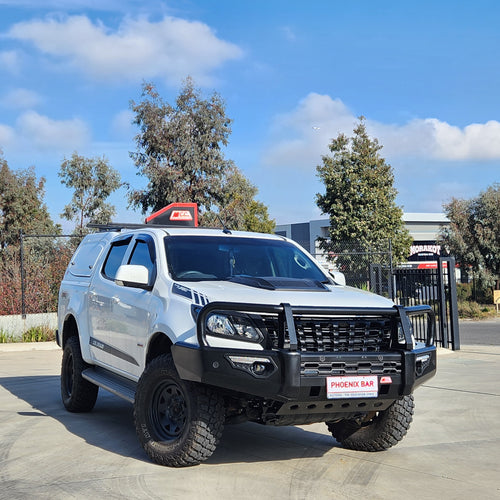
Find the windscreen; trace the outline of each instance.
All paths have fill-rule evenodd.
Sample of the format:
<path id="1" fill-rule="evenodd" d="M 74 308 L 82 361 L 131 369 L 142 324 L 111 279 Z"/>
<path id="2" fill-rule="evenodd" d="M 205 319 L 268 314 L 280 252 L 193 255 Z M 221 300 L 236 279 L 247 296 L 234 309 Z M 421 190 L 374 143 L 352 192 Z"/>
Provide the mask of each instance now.
<path id="1" fill-rule="evenodd" d="M 322 282 L 329 281 L 314 261 L 293 244 L 282 240 L 274 240 L 238 237 L 198 236 L 167 236 L 165 240 L 166 253 L 169 271 L 173 280 L 188 281 L 219 280 L 228 280 L 239 277 L 276 278 L 284 278 L 305 279 Z"/>

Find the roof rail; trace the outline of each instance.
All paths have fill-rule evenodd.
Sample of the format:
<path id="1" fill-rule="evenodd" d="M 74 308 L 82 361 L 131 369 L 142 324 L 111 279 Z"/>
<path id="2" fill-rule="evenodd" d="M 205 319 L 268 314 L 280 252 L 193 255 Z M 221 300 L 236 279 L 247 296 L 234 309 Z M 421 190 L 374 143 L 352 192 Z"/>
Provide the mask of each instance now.
<path id="1" fill-rule="evenodd" d="M 133 223 L 112 223 L 102 224 L 94 223 L 90 223 L 86 225 L 89 228 L 98 229 L 102 232 L 106 232 L 119 231 L 123 229 L 131 229 L 150 228 L 154 227 L 158 228 L 171 227 L 173 226 L 161 226 L 157 225 L 153 226 L 151 224 Z"/>

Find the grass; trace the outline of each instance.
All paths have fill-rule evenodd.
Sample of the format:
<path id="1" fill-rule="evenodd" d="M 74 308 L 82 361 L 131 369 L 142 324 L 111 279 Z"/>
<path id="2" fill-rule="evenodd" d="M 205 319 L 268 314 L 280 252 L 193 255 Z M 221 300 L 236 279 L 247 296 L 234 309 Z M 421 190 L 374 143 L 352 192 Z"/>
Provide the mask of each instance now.
<path id="1" fill-rule="evenodd" d="M 8 343 L 17 342 L 20 340 L 19 338 L 14 336 L 11 334 L 7 333 L 2 330 L 0 330 L 0 343 Z"/>
<path id="2" fill-rule="evenodd" d="M 33 327 L 24 332 L 21 337 L 10 334 L 0 330 L 0 343 L 30 342 L 40 342 L 55 341 L 55 330 L 50 328 L 47 326 L 36 326 L 38 327 Z"/>

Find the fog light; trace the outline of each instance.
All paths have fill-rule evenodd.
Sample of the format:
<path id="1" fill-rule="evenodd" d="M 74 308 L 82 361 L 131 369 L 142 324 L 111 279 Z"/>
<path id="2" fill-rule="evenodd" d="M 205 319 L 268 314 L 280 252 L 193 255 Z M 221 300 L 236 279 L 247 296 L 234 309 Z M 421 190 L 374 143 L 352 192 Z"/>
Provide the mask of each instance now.
<path id="1" fill-rule="evenodd" d="M 261 376 L 268 376 L 276 370 L 276 365 L 271 358 L 263 357 L 250 356 L 228 355 L 226 357 L 233 368 L 244 371 L 258 377 Z"/>
<path id="2" fill-rule="evenodd" d="M 266 365 L 262 363 L 254 362 L 252 366 L 252 371 L 257 375 L 261 375 L 265 373 L 266 369 Z"/>

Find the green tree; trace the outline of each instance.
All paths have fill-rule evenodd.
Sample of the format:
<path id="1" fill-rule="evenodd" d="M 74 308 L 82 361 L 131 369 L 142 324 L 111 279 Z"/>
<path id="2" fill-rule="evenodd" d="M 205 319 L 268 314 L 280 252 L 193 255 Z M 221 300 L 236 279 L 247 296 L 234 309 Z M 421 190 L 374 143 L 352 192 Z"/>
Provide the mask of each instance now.
<path id="1" fill-rule="evenodd" d="M 8 244 L 19 243 L 19 229 L 25 233 L 48 234 L 60 234 L 60 227 L 54 224 L 43 200 L 45 195 L 45 178 L 37 179 L 34 167 L 22 170 L 14 171 L 10 169 L 6 160 L 0 155 L 0 248 L 5 248 Z"/>
<path id="2" fill-rule="evenodd" d="M 444 205 L 444 210 L 450 221 L 450 226 L 441 230 L 440 241 L 457 260 L 464 270 L 471 269 L 479 279 L 480 283 L 484 288 L 494 286 L 500 290 L 500 183 L 494 184 L 474 198 L 467 200 L 453 198 L 451 202 Z"/>
<path id="3" fill-rule="evenodd" d="M 254 199 L 258 192 L 258 190 L 242 173 L 238 168 L 232 167 L 229 174 L 226 176 L 222 198 L 219 204 L 219 209 L 218 213 L 211 211 L 205 213 L 201 218 L 200 222 L 202 226 L 219 227 L 222 221 L 226 227 L 236 230 L 251 231 L 265 233 L 273 233 L 275 228 L 275 221 L 270 219 L 267 208 L 264 204 Z"/>
<path id="4" fill-rule="evenodd" d="M 340 134 L 330 142 L 329 148 L 332 155 L 323 156 L 323 164 L 317 167 L 317 174 L 325 186 L 325 194 L 317 194 L 317 204 L 324 214 L 328 214 L 330 219 L 329 238 L 321 240 L 320 245 L 323 250 L 335 253 L 339 242 L 351 243 L 357 247 L 380 249 L 382 243 L 387 250 L 387 241 L 391 239 L 394 261 L 403 261 L 408 255 L 412 240 L 402 221 L 402 210 L 395 202 L 397 192 L 393 185 L 394 179 L 392 168 L 379 153 L 382 148 L 377 139 L 371 139 L 366 132 L 364 117 L 360 117 L 359 122 L 354 129 L 353 138 Z"/>
<path id="5" fill-rule="evenodd" d="M 232 120 L 227 117 L 223 100 L 216 92 L 208 99 L 203 98 L 199 89 L 194 88 L 192 79 L 188 77 L 173 106 L 163 100 L 152 83 L 143 84 L 142 101 L 137 104 L 132 102 L 131 107 L 135 114 L 134 122 L 141 129 L 136 138 L 137 151 L 130 153 L 140 175 L 146 177 L 149 181 L 145 189 L 129 190 L 129 201 L 131 206 L 141 208 L 142 212 L 156 211 L 173 202 L 190 202 L 199 205 L 201 225 L 220 226 L 220 219 L 231 229 L 255 230 L 269 232 L 274 229 L 274 221 L 269 219 L 266 206 L 254 199 L 258 189 L 247 180 L 233 162 L 225 158 L 223 149 L 228 143 Z"/>
<path id="6" fill-rule="evenodd" d="M 150 209 L 156 211 L 173 202 L 190 202 L 197 203 L 201 211 L 208 211 L 222 200 L 225 173 L 232 166 L 232 162 L 225 159 L 222 148 L 228 144 L 231 120 L 226 116 L 224 101 L 215 93 L 207 100 L 202 98 L 199 90 L 194 88 L 192 80 L 188 78 L 173 106 L 163 101 L 153 84 L 147 83 L 143 85 L 142 101 L 138 104 L 132 102 L 131 107 L 135 114 L 134 123 L 140 127 L 140 132 L 136 137 L 137 151 L 130 154 L 139 170 L 138 175 L 147 177 L 150 181 L 145 189 L 133 190 L 129 193 L 129 199 L 132 206 L 141 208 L 144 214 Z"/>
<path id="7" fill-rule="evenodd" d="M 73 190 L 73 196 L 70 204 L 66 205 L 61 216 L 69 221 L 76 221 L 76 233 L 83 234 L 87 223 L 108 223 L 115 212 L 115 207 L 104 201 L 121 186 L 119 173 L 109 165 L 108 160 L 104 157 L 87 158 L 79 155 L 75 152 L 70 159 L 64 159 L 58 174 L 62 183 Z"/>
<path id="8" fill-rule="evenodd" d="M 19 314 L 21 310 L 21 271 L 19 230 L 28 235 L 60 235 L 60 227 L 54 224 L 43 200 L 45 180 L 43 177 L 38 179 L 33 168 L 14 171 L 10 169 L 6 160 L 0 155 L 0 314 Z M 57 303 L 57 287 L 53 278 L 62 274 L 56 272 L 56 268 L 63 261 L 61 247 L 56 244 L 56 238 L 24 238 L 24 261 L 25 304 L 27 313 L 54 311 Z"/>

